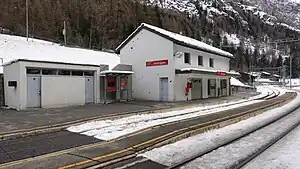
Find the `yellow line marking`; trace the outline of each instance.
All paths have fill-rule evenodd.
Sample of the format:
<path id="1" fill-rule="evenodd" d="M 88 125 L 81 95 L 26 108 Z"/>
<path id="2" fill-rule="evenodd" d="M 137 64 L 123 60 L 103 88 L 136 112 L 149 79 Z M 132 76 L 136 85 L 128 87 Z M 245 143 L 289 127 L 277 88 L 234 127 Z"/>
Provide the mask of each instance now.
<path id="1" fill-rule="evenodd" d="M 77 166 L 83 165 L 94 161 L 101 160 L 101 159 L 110 157 L 120 154 L 128 152 L 133 149 L 131 148 L 127 148 L 129 149 L 126 149 L 119 151 L 106 155 L 100 156 L 93 158 L 91 159 L 93 160 L 87 160 L 76 163 L 75 163 L 61 167 L 57 168 L 60 169 L 64 169 L 71 168 Z"/>

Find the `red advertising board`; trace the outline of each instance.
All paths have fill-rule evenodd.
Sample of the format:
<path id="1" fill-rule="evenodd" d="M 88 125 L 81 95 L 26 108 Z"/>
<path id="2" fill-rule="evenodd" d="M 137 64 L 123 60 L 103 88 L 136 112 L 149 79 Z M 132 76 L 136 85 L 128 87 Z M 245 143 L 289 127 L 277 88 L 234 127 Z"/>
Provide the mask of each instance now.
<path id="1" fill-rule="evenodd" d="M 216 75 L 219 76 L 227 76 L 227 73 L 225 72 L 216 72 Z"/>
<path id="2" fill-rule="evenodd" d="M 159 66 L 168 65 L 168 60 L 157 60 L 155 61 L 150 61 L 146 62 L 146 66 L 148 67 L 155 66 Z"/>

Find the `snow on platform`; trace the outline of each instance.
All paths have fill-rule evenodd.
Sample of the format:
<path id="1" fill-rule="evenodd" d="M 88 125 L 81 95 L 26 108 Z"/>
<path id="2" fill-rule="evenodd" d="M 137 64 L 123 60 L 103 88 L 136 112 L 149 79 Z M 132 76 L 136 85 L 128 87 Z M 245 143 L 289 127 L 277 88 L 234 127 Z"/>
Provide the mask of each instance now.
<path id="1" fill-rule="evenodd" d="M 73 132 L 78 133 L 85 135 L 94 137 L 101 140 L 109 140 L 117 138 L 122 136 L 128 134 L 150 127 L 176 121 L 213 113 L 234 108 L 260 102 L 260 100 L 253 100 L 267 95 L 272 91 L 267 88 L 261 88 L 261 94 L 257 96 L 252 97 L 247 100 L 242 100 L 235 102 L 223 103 L 223 104 L 207 106 L 200 106 L 186 109 L 182 110 L 171 111 L 162 113 L 140 114 L 118 119 L 108 120 L 95 121 L 84 123 L 85 124 L 70 127 L 66 130 Z M 235 103 L 238 104 L 231 105 Z"/>
<path id="2" fill-rule="evenodd" d="M 300 103 L 300 96 L 298 95 L 296 99 L 285 105 L 279 108 L 274 109 L 266 112 L 262 114 L 240 122 L 218 129 L 214 130 L 201 134 L 179 141 L 175 143 L 171 144 L 158 148 L 152 150 L 140 155 L 151 160 L 156 162 L 167 166 L 171 166 L 184 160 L 195 156 L 201 154 L 208 152 L 218 147 L 258 128 L 263 125 L 268 123 L 287 113 L 297 107 Z M 223 150 L 223 154 L 219 153 L 213 157 L 207 158 L 200 162 L 192 163 L 188 166 L 185 167 L 186 169 L 191 168 L 195 169 L 200 168 L 206 169 L 211 168 L 226 168 L 223 163 L 230 163 L 234 160 L 231 158 L 226 160 L 226 154 L 223 159 L 219 157 L 227 152 Z M 233 152 L 232 156 L 236 157 L 240 157 L 241 152 Z M 261 139 L 263 140 L 267 135 L 261 133 Z M 249 145 L 253 145 L 250 143 L 255 143 L 253 139 L 249 141 Z M 275 129 L 274 133 L 278 132 Z M 224 149 L 221 146 L 220 150 Z M 249 148 L 251 151 L 251 146 Z"/>
<path id="3" fill-rule="evenodd" d="M 8 63 L 14 60 L 21 59 L 57 62 L 79 64 L 89 64 L 94 65 L 107 64 L 112 68 L 116 66 L 116 65 L 120 63 L 120 59 L 117 54 L 105 52 L 89 50 L 85 49 L 77 48 L 65 47 L 58 44 L 42 40 L 34 39 L 30 38 L 28 42 L 27 42 L 25 37 L 14 36 L 8 35 L 0 34 L 0 57 L 3 58 L 3 62 Z M 3 69 L 4 68 L 0 67 L 0 73 L 3 73 Z"/>

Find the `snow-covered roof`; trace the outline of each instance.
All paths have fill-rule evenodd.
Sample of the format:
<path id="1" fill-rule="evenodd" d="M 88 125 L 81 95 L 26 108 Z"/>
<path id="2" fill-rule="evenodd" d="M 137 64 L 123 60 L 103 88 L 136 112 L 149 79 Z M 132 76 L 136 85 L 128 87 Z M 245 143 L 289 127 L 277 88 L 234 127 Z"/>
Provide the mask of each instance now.
<path id="1" fill-rule="evenodd" d="M 235 86 L 246 87 L 246 85 L 237 79 L 233 77 L 231 77 L 230 80 L 230 85 Z"/>
<path id="2" fill-rule="evenodd" d="M 41 61 L 56 62 L 75 64 L 97 65 L 104 64 L 109 65 L 110 69 L 114 67 L 120 63 L 120 59 L 117 54 L 99 51 L 95 51 L 91 50 L 77 48 L 65 47 L 55 43 L 41 40 L 33 39 L 30 38 L 28 43 L 24 37 L 15 36 L 0 34 L 0 58 L 3 58 L 4 63 L 8 63 L 12 61 L 20 59 Z M 0 66 L 0 73 L 3 73 L 3 68 Z"/>
<path id="3" fill-rule="evenodd" d="M 260 73 L 258 72 L 251 72 L 250 74 L 255 77 L 261 76 L 260 75 Z"/>
<path id="4" fill-rule="evenodd" d="M 274 82 L 269 79 L 259 78 L 260 79 L 256 79 L 255 81 L 260 82 L 265 82 L 267 83 Z"/>
<path id="5" fill-rule="evenodd" d="M 177 44 L 200 50 L 211 53 L 219 55 L 230 58 L 233 58 L 233 55 L 230 53 L 217 48 L 209 45 L 205 43 L 195 39 L 185 36 L 169 31 L 163 29 L 155 26 L 144 23 L 142 23 L 130 36 L 117 47 L 117 52 L 120 52 L 121 49 L 138 33 L 143 29 L 147 29 L 148 30 L 172 41 Z"/>
<path id="6" fill-rule="evenodd" d="M 268 72 L 263 71 L 260 73 L 267 75 L 272 75 Z"/>
<path id="7" fill-rule="evenodd" d="M 198 71 L 203 72 L 214 73 L 221 72 L 225 72 L 229 75 L 240 76 L 240 73 L 233 71 L 231 71 L 227 72 L 229 71 L 219 70 L 206 69 L 194 68 L 183 68 L 179 70 L 182 71 Z"/>
<path id="8" fill-rule="evenodd" d="M 272 76 L 279 78 L 282 76 L 275 74 Z"/>

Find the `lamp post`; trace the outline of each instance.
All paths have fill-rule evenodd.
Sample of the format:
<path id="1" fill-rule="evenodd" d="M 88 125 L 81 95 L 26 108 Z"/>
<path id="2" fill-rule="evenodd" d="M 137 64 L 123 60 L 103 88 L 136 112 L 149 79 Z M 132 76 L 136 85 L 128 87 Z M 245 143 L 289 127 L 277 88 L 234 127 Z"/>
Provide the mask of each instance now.
<path id="1" fill-rule="evenodd" d="M 290 57 L 290 90 L 292 87 L 292 54 Z"/>
<path id="2" fill-rule="evenodd" d="M 29 23 L 29 18 L 28 5 L 28 0 L 26 0 L 26 37 L 28 42 L 29 32 L 29 24 L 28 21 Z"/>

